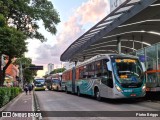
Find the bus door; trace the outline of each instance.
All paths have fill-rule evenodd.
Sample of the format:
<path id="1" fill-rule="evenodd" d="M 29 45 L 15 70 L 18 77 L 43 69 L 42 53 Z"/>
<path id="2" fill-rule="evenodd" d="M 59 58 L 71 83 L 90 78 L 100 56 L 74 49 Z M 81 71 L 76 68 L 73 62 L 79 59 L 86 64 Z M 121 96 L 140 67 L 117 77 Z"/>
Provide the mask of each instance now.
<path id="1" fill-rule="evenodd" d="M 113 92 L 113 83 L 112 70 L 110 61 L 108 59 L 104 59 L 102 63 L 103 63 L 102 66 L 103 76 L 101 76 L 101 83 L 104 83 L 102 84 L 101 84 L 103 97 L 108 97 L 112 96 Z"/>
<path id="2" fill-rule="evenodd" d="M 72 69 L 72 93 L 75 93 L 75 86 L 76 74 L 76 70 L 74 66 Z"/>

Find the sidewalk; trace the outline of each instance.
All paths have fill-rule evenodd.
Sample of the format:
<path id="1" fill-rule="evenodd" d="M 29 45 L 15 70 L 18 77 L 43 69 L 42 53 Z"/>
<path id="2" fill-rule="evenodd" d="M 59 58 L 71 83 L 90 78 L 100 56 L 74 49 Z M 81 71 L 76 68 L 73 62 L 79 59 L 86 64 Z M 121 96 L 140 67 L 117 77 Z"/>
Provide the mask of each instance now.
<path id="1" fill-rule="evenodd" d="M 30 96 L 29 93 L 27 96 L 24 92 L 22 93 L 18 96 L 5 106 L 4 107 L 2 110 L 2 112 L 5 111 L 9 111 L 7 112 L 14 111 L 12 112 L 17 111 L 23 111 L 21 112 L 26 111 L 34 111 L 33 102 L 33 91 Z M 32 120 L 32 117 L 13 117 L 15 118 L 11 117 L 13 118 L 9 117 L 4 117 L 0 119 L 1 120 Z"/>

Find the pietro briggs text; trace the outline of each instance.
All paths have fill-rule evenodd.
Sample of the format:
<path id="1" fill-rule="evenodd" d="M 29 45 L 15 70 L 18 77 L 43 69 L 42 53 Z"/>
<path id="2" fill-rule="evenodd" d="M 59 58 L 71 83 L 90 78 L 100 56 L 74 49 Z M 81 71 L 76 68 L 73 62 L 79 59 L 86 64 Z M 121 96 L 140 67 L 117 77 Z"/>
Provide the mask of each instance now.
<path id="1" fill-rule="evenodd" d="M 136 113 L 136 117 L 158 117 L 160 116 L 156 113 Z"/>

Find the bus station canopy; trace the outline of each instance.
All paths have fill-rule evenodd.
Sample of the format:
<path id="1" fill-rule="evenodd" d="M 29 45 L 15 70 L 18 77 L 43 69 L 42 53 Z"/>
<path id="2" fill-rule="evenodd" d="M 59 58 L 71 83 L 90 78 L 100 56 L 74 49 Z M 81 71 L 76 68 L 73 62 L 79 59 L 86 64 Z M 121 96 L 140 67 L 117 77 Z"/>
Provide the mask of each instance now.
<path id="1" fill-rule="evenodd" d="M 63 61 L 83 61 L 92 57 L 99 54 L 115 53 L 119 53 L 120 50 L 122 54 L 123 53 L 128 53 L 136 51 L 144 47 L 150 46 L 153 44 L 160 42 L 160 0 L 127 0 L 99 22 L 85 33 L 72 43 L 64 52 L 61 56 L 60 60 Z"/>

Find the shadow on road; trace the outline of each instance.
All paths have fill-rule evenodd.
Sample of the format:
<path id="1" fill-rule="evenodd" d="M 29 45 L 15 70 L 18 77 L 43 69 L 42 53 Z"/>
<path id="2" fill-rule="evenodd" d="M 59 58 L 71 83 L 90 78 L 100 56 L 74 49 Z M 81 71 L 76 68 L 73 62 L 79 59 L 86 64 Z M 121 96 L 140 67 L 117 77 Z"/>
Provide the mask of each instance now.
<path id="1" fill-rule="evenodd" d="M 102 98 L 100 102 L 104 102 L 112 104 L 125 104 L 123 103 L 127 104 L 125 103 L 129 104 L 133 104 L 147 101 L 155 102 L 160 101 L 160 92 L 156 92 L 158 93 L 147 93 L 145 97 L 141 98 L 130 98 L 120 99 L 116 99 Z M 80 96 L 84 98 L 96 100 L 93 96 L 85 95 L 82 95 Z"/>

